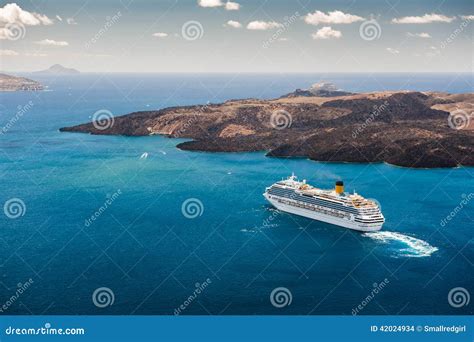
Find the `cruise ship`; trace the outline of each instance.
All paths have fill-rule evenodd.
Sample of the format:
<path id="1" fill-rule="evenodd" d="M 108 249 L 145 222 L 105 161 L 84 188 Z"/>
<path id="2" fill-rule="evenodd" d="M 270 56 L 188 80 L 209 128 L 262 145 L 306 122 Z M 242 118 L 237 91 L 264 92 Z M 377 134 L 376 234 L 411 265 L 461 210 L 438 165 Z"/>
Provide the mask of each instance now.
<path id="1" fill-rule="evenodd" d="M 271 186 L 267 187 L 263 195 L 273 206 L 279 210 L 313 219 L 327 223 L 363 232 L 376 231 L 380 230 L 385 221 L 384 217 L 379 206 L 375 201 L 367 199 L 355 193 L 351 194 L 344 192 L 344 186 L 342 181 L 337 181 L 334 189 L 329 190 L 325 190 L 314 187 L 306 183 L 306 180 L 298 181 L 293 173 L 288 179 L 277 182 Z"/>

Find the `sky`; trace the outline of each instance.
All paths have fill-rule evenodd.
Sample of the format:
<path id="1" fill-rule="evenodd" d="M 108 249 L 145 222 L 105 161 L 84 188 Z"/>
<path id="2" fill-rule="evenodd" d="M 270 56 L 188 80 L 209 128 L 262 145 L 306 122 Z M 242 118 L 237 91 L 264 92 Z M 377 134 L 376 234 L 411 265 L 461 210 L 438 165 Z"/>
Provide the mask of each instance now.
<path id="1" fill-rule="evenodd" d="M 85 72 L 472 72 L 474 64 L 474 1 L 470 0 L 350 0 L 156 0 L 95 0 L 30 0 L 0 3 L 0 70 L 4 72 L 43 70 L 56 63 Z"/>

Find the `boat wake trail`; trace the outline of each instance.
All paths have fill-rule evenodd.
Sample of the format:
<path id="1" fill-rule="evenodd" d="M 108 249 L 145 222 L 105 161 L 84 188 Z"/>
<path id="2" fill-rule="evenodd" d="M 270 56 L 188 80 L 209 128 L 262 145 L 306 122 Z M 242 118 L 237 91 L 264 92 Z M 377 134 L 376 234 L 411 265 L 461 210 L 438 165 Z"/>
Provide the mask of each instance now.
<path id="1" fill-rule="evenodd" d="M 429 243 L 423 240 L 415 238 L 414 237 L 394 232 L 385 231 L 381 232 L 374 232 L 364 233 L 363 235 L 385 244 L 392 243 L 405 245 L 406 248 L 397 249 L 398 253 L 399 252 L 397 256 L 408 257 L 426 257 L 431 256 L 434 252 L 438 251 L 438 248 L 430 245 Z"/>

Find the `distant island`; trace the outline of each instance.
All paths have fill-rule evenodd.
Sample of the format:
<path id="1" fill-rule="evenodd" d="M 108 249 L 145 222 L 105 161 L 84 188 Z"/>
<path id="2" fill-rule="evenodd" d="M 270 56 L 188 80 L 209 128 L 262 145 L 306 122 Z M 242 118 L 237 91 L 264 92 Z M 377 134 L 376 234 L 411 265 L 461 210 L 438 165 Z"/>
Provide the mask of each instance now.
<path id="1" fill-rule="evenodd" d="M 347 92 L 337 88 L 333 83 L 325 82 L 318 82 L 320 83 L 313 84 L 310 88 L 306 89 L 297 89 L 293 92 L 282 96 L 281 98 L 300 97 L 331 97 L 349 95 L 353 93 Z"/>
<path id="2" fill-rule="evenodd" d="M 27 78 L 4 74 L 0 72 L 0 91 L 6 92 L 17 91 L 39 91 L 44 89 L 43 85 L 36 81 Z"/>
<path id="3" fill-rule="evenodd" d="M 76 75 L 81 73 L 77 70 L 72 68 L 67 68 L 59 64 L 55 64 L 48 68 L 49 69 L 34 72 L 34 74 L 41 74 L 60 75 Z"/>
<path id="4" fill-rule="evenodd" d="M 59 129 L 64 132 L 80 132 L 94 134 L 140 136 L 160 134 L 172 137 L 189 138 L 194 140 L 178 144 L 178 148 L 186 150 L 221 152 L 267 151 L 269 157 L 306 157 L 317 161 L 340 162 L 386 162 L 394 165 L 417 168 L 454 167 L 462 165 L 474 167 L 474 120 L 469 120 L 474 107 L 474 94 L 452 94 L 433 92 L 390 91 L 340 95 L 341 90 L 328 85 L 314 86 L 305 94 L 298 96 L 299 91 L 274 100 L 247 99 L 226 101 L 226 103 L 165 108 L 160 110 L 137 112 L 114 118 L 114 123 L 101 130 L 101 125 L 89 123 Z"/>

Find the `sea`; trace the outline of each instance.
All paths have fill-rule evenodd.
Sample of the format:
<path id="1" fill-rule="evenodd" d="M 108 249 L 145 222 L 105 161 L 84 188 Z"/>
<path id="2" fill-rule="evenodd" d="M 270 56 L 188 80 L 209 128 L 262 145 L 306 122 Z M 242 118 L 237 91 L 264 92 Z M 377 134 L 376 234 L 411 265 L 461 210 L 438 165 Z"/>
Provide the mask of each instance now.
<path id="1" fill-rule="evenodd" d="M 339 88 L 354 92 L 396 90 L 440 91 L 454 93 L 473 92 L 473 75 L 464 73 L 330 74 L 142 74 L 113 73 L 70 76 L 23 75 L 41 81 L 48 88 L 40 92 L 13 92 L 0 94 L 0 246 L 0 314 L 181 315 L 442 315 L 474 314 L 474 274 L 474 168 L 410 169 L 379 163 L 333 163 L 265 157 L 265 151 L 248 153 L 210 153 L 181 151 L 175 146 L 184 140 L 158 136 L 140 137 L 106 136 L 59 132 L 59 128 L 89 122 L 97 111 L 109 111 L 113 116 L 174 106 L 215 103 L 231 99 L 252 98 L 271 99 L 321 81 L 332 82 Z M 346 191 L 355 191 L 380 203 L 386 222 L 380 232 L 361 233 L 277 211 L 267 204 L 262 195 L 266 187 L 293 173 L 317 187 L 332 188 L 336 180 L 344 180 Z"/>

